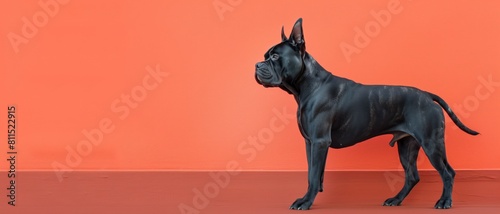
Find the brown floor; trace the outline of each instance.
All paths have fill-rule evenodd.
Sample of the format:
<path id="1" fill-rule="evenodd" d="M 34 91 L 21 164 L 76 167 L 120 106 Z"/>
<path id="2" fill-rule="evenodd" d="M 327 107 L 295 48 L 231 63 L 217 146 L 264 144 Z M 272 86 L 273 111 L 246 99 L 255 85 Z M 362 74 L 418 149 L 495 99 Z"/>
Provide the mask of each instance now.
<path id="1" fill-rule="evenodd" d="M 8 197 L 3 196 L 0 200 L 1 213 L 48 213 L 52 214 L 63 213 L 75 214 L 82 213 L 145 213 L 149 214 L 160 213 L 255 213 L 259 214 L 270 213 L 276 214 L 304 212 L 288 210 L 289 205 L 299 196 L 303 195 L 307 184 L 305 172 L 242 172 L 236 175 L 231 175 L 226 172 L 216 172 L 217 174 L 205 172 L 75 172 L 67 173 L 65 180 L 60 183 L 53 172 L 17 172 L 16 207 L 7 206 Z M 458 171 L 455 183 L 454 196 L 454 206 L 450 211 L 434 210 L 432 207 L 441 194 L 442 184 L 435 171 L 425 171 L 420 173 L 421 181 L 400 207 L 382 207 L 382 202 L 387 198 L 396 194 L 403 182 L 400 172 L 327 172 L 325 176 L 325 192 L 319 194 L 312 209 L 306 213 L 474 213 L 480 214 L 500 213 L 500 171 Z M 4 190 L 8 183 L 5 176 L 0 176 L 0 184 Z"/>

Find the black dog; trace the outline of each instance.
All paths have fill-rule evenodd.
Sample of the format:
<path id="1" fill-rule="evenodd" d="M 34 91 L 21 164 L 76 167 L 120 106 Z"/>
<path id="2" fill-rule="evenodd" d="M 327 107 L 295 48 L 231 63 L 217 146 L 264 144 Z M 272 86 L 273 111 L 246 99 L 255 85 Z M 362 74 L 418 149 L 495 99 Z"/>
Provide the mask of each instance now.
<path id="1" fill-rule="evenodd" d="M 449 164 L 445 155 L 444 134 L 445 122 L 442 107 L 458 127 L 465 132 L 472 135 L 479 134 L 464 125 L 452 111 L 445 101 L 436 95 L 413 87 L 374 85 L 363 85 L 347 79 L 335 76 L 328 72 L 305 51 L 305 44 L 301 18 L 295 24 L 288 39 L 284 34 L 283 27 L 281 34 L 282 42 L 269 49 L 265 54 L 265 61 L 257 63 L 255 77 L 258 83 L 266 87 L 279 87 L 294 96 L 298 104 L 298 109 L 297 113 L 299 128 L 306 142 L 306 149 L 308 165 L 308 188 L 304 197 L 298 199 L 291 205 L 290 209 L 306 210 L 310 208 L 318 192 L 323 192 L 323 176 L 328 148 L 342 148 L 352 146 L 359 142 L 384 134 L 392 134 L 393 138 L 389 143 L 392 147 L 397 141 L 400 160 L 405 172 L 405 185 L 395 197 L 386 200 L 383 205 L 388 206 L 396 206 L 400 204 L 419 180 L 416 162 L 419 149 L 422 148 L 433 166 L 439 173 L 444 185 L 442 196 L 436 203 L 435 208 L 446 209 L 452 206 L 452 189 L 454 181 L 455 172 Z"/>

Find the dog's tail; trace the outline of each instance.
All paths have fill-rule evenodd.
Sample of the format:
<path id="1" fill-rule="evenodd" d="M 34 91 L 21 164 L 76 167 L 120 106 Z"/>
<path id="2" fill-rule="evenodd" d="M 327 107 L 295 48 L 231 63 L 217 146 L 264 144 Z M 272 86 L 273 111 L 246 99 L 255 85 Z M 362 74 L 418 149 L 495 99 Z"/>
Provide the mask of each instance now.
<path id="1" fill-rule="evenodd" d="M 463 131 L 471 135 L 478 135 L 479 133 L 467 127 L 460 121 L 456 115 L 451 109 L 449 106 L 443 99 L 436 95 L 429 92 L 426 92 L 429 94 L 433 101 L 437 102 L 446 112 L 455 124 Z"/>

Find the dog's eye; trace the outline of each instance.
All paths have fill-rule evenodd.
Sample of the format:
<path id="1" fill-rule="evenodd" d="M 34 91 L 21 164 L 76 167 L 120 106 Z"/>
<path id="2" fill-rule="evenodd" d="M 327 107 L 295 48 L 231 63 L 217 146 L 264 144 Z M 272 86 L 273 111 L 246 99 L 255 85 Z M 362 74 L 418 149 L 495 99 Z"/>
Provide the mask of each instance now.
<path id="1" fill-rule="evenodd" d="M 278 60 L 279 59 L 279 55 L 277 54 L 272 54 L 271 57 L 272 60 Z"/>

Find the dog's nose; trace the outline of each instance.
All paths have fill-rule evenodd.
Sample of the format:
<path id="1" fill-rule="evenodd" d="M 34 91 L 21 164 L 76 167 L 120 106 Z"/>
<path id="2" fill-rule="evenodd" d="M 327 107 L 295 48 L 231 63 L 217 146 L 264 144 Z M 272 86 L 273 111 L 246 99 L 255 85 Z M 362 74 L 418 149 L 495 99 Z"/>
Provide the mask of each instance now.
<path id="1" fill-rule="evenodd" d="M 259 62 L 257 63 L 256 64 L 256 69 L 258 69 L 264 66 L 262 65 L 265 63 Z"/>

